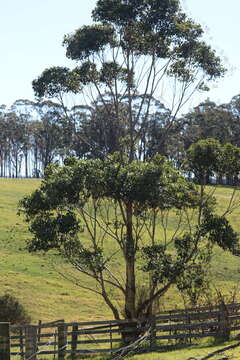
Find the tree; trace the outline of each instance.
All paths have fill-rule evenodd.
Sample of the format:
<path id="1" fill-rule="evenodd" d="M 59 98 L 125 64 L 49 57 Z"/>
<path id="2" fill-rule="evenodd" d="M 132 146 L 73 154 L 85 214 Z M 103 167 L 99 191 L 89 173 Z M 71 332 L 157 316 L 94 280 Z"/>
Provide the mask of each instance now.
<path id="1" fill-rule="evenodd" d="M 124 0 L 99 0 L 93 12 L 94 25 L 85 26 L 66 36 L 63 43 L 66 48 L 67 57 L 77 62 L 77 67 L 71 70 L 64 67 L 54 67 L 45 70 L 39 78 L 33 81 L 33 88 L 37 97 L 57 98 L 67 114 L 67 109 L 64 103 L 64 96 L 68 94 L 83 94 L 82 99 L 87 101 L 87 105 L 96 104 L 99 98 L 105 108 L 105 112 L 110 118 L 114 115 L 116 123 L 121 124 L 121 109 L 124 103 L 127 107 L 126 121 L 129 156 L 130 162 L 137 156 L 145 128 L 156 96 L 162 92 L 163 82 L 168 89 L 174 88 L 173 94 L 166 90 L 164 96 L 168 98 L 169 111 L 166 115 L 164 137 L 166 138 L 174 123 L 178 112 L 196 90 L 207 90 L 205 80 L 213 80 L 223 75 L 224 71 L 219 58 L 215 53 L 201 38 L 203 31 L 200 25 L 195 23 L 182 12 L 179 0 L 136 0 L 132 1 Z M 113 105 L 110 111 L 109 100 Z M 139 102 L 136 108 L 136 96 Z"/>
<path id="2" fill-rule="evenodd" d="M 235 185 L 235 186 L 239 184 L 240 164 L 240 148 L 229 143 L 227 143 L 222 147 L 221 156 L 221 167 L 219 170 L 219 174 L 221 177 L 225 175 L 229 180 L 229 177 L 232 181 L 231 185 Z"/>
<path id="3" fill-rule="evenodd" d="M 72 122 L 75 129 L 71 148 L 76 156 L 80 158 L 102 158 L 117 151 L 121 151 L 121 142 L 124 138 L 126 133 L 126 118 L 127 110 L 124 103 L 119 111 L 121 114 L 121 122 L 116 121 L 114 110 L 114 104 L 110 103 L 103 105 L 100 100 L 99 102 L 93 106 L 83 107 L 85 106 L 75 106 L 71 111 Z"/>
<path id="4" fill-rule="evenodd" d="M 211 138 L 206 138 L 195 143 L 191 145 L 187 151 L 186 155 L 185 164 L 185 169 L 191 172 L 194 176 L 196 181 L 204 192 L 204 188 L 209 182 L 209 177 L 214 175 L 216 179 L 216 183 L 222 181 L 223 176 L 232 180 L 227 182 L 234 186 L 238 185 L 239 181 L 240 165 L 240 151 L 239 147 L 235 146 L 230 143 L 226 143 L 222 146 L 218 140 Z"/>
<path id="5" fill-rule="evenodd" d="M 125 319 L 136 319 L 151 314 L 154 301 L 165 293 L 183 273 L 193 266 L 208 244 L 216 244 L 231 251 L 236 247 L 237 237 L 228 222 L 215 214 L 210 201 L 204 194 L 199 195 L 193 184 L 187 181 L 162 157 L 158 156 L 147 162 L 136 160 L 129 163 L 128 158 L 117 153 L 106 159 L 82 160 L 68 159 L 64 167 L 51 165 L 47 170 L 41 187 L 32 194 L 21 201 L 21 208 L 30 224 L 30 230 L 35 237 L 29 242 L 29 251 L 57 249 L 76 269 L 95 281 L 97 286 L 89 289 L 102 297 L 110 308 L 115 318 L 120 320 L 121 312 L 114 301 L 114 294 L 123 297 Z M 144 298 L 138 301 L 137 297 L 139 280 L 145 285 L 146 293 Z M 175 217 L 176 226 L 170 233 L 166 230 L 169 216 Z M 199 215 L 194 223 L 189 223 L 191 209 L 198 209 Z M 119 269 L 118 263 L 122 264 Z"/>
<path id="6" fill-rule="evenodd" d="M 222 144 L 226 143 L 231 141 L 231 137 L 232 129 L 231 130 L 232 115 L 228 110 L 227 112 L 226 106 L 222 105 L 217 106 L 214 102 L 208 100 L 204 102 L 199 104 L 194 110 L 187 114 L 182 118 L 183 128 L 183 139 L 186 150 L 192 144 L 200 140 L 208 138 L 213 138 L 217 140 Z"/>
<path id="7" fill-rule="evenodd" d="M 98 111 L 92 125 L 104 117 L 104 124 L 112 120 L 121 129 L 124 109 L 124 131 L 113 145 L 121 143 L 120 152 L 113 155 L 105 154 L 106 145 L 111 154 L 109 128 L 105 129 L 99 159 L 77 161 L 72 159 L 66 160 L 64 168 L 53 166 L 46 169 L 45 178 L 40 189 L 22 201 L 21 206 L 31 224 L 30 229 L 35 237 L 28 247 L 31 251 L 55 248 L 72 263 L 75 268 L 94 279 L 100 288 L 91 290 L 102 296 L 112 311 L 116 319 L 120 319 L 120 313 L 111 298 L 111 287 L 121 293 L 124 299 L 124 318 L 134 319 L 151 313 L 153 302 L 167 291 L 177 278 L 200 253 L 203 241 L 215 241 L 214 236 L 210 237 L 211 225 L 207 227 L 202 205 L 208 208 L 208 201 L 203 202 L 193 185 L 188 182 L 162 157 L 153 157 L 149 162 L 144 144 L 154 144 L 153 131 L 149 131 L 149 117 L 155 122 L 162 121 L 160 114 L 154 119 L 153 105 L 162 103 L 154 97 L 159 93 L 164 77 L 174 89 L 169 110 L 162 106 L 165 114 L 163 136 L 167 137 L 175 124 L 177 113 L 195 90 L 206 89 L 204 80 L 213 80 L 224 73 L 220 60 L 209 46 L 201 40 L 202 28 L 188 18 L 182 11 L 178 0 L 99 0 L 93 14 L 95 24 L 83 27 L 64 38 L 68 58 L 79 62 L 75 69 L 55 68 L 46 69 L 40 77 L 32 82 L 35 93 L 38 97 L 58 98 L 67 117 L 71 115 L 64 105 L 64 96 L 70 93 L 79 93 Z M 147 287 L 146 298 L 138 302 L 137 297 L 139 271 L 143 277 Z M 116 266 L 116 254 L 121 254 L 121 260 L 125 265 L 123 282 L 114 272 Z M 187 210 L 200 207 L 201 213 L 197 223 L 189 224 Z M 176 227 L 170 237 L 166 226 L 171 211 L 176 211 Z M 88 233 L 89 242 L 80 241 L 82 230 Z M 180 237 L 183 224 L 188 224 L 188 232 Z M 95 141 L 85 138 L 87 146 L 96 147 Z M 168 249 L 173 243 L 175 248 L 173 253 Z M 236 237 L 232 236 L 231 251 Z M 223 230 L 219 221 L 219 234 Z M 204 224 L 208 230 L 204 232 L 202 228 Z M 85 139 L 79 131 L 80 139 Z M 101 102 L 101 107 L 96 106 Z"/>
<path id="8" fill-rule="evenodd" d="M 219 141 L 211 138 L 200 140 L 199 141 L 191 145 L 187 152 L 187 164 L 188 170 L 193 173 L 197 181 L 202 187 L 209 183 L 208 178 L 219 172 L 222 164 L 220 161 L 221 151 L 221 147 Z"/>

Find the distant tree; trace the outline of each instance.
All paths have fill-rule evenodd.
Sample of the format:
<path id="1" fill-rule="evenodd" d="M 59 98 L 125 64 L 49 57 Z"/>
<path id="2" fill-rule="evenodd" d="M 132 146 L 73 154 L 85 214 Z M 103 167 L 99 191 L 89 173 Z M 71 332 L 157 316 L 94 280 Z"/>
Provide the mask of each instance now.
<path id="1" fill-rule="evenodd" d="M 235 186 L 239 184 L 240 166 L 240 148 L 229 143 L 226 143 L 222 148 L 221 152 L 220 165 L 221 165 L 218 172 L 220 177 L 224 176 L 228 179 L 228 183 L 229 185 L 233 185 Z"/>
<path id="2" fill-rule="evenodd" d="M 230 124 L 231 133 L 231 137 L 229 141 L 231 143 L 236 146 L 240 147 L 240 95 L 236 95 L 231 99 L 230 103 L 225 105 L 225 108 L 232 120 Z"/>
<path id="3" fill-rule="evenodd" d="M 219 141 L 211 138 L 207 138 L 199 141 L 191 145 L 187 152 L 186 159 L 187 157 L 187 166 L 188 170 L 192 172 L 194 175 L 198 184 L 202 186 L 208 184 L 208 180 L 209 176 L 212 176 L 220 171 L 220 167 L 221 151 L 221 147 Z"/>
<path id="4" fill-rule="evenodd" d="M 4 115 L 2 112 L 0 115 L 0 158 L 1 172 L 1 176 L 6 176 L 6 160 L 8 152 L 8 148 L 7 135 L 6 130 L 7 126 Z"/>
<path id="5" fill-rule="evenodd" d="M 63 130 L 61 122 L 61 118 L 62 116 L 61 111 L 61 107 L 51 102 L 43 102 L 35 105 L 35 108 L 39 116 L 39 121 L 35 123 L 35 130 L 34 134 L 35 142 L 38 148 L 38 156 L 40 160 L 41 164 L 42 171 L 52 162 L 63 146 Z"/>
<path id="6" fill-rule="evenodd" d="M 23 116 L 19 115 L 12 110 L 4 113 L 3 118 L 2 127 L 3 125 L 2 141 L 3 141 L 2 145 L 4 149 L 3 152 L 5 153 L 4 158 L 5 166 L 8 170 L 8 174 L 10 177 L 12 176 L 17 178 L 21 172 L 23 156 L 23 149 L 25 141 L 24 139 L 25 135 L 25 128 L 26 120 Z M 6 170 L 5 173 L 6 176 Z"/>
<path id="7" fill-rule="evenodd" d="M 75 129 L 73 137 L 72 149 L 74 154 L 81 158 L 95 158 L 100 157 L 102 158 L 117 151 L 121 150 L 122 143 L 120 142 L 124 139 L 126 132 L 126 116 L 127 110 L 125 105 L 123 103 L 121 110 L 119 110 L 122 114 L 120 123 L 116 120 L 113 105 L 110 101 L 108 104 L 103 105 L 101 101 L 92 107 L 77 106 L 73 108 L 71 116 L 72 120 L 75 124 Z"/>
<path id="8" fill-rule="evenodd" d="M 229 105 L 217 105 L 213 102 L 207 100 L 194 108 L 194 110 L 187 114 L 181 119 L 182 125 L 182 136 L 185 148 L 186 150 L 192 144 L 200 140 L 208 138 L 213 138 L 217 140 L 222 144 L 228 142 L 232 142 L 233 138 L 233 129 L 234 117 L 233 113 L 228 109 Z"/>

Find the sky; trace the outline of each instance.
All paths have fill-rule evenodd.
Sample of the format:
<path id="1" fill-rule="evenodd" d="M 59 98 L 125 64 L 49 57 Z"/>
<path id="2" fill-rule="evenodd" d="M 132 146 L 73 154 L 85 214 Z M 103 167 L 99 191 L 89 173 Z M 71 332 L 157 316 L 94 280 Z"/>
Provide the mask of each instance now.
<path id="1" fill-rule="evenodd" d="M 35 100 L 31 85 L 32 80 L 38 77 L 45 68 L 53 66 L 71 66 L 72 62 L 65 57 L 65 50 L 62 46 L 63 36 L 75 30 L 83 25 L 91 23 L 91 11 L 96 4 L 96 0 L 10 0 L 1 2 L 0 25 L 0 47 L 1 51 L 0 82 L 0 104 L 5 104 L 9 106 L 17 99 L 26 99 Z M 194 0 L 182 0 L 182 7 L 190 17 L 201 24 L 205 31 L 205 38 L 222 58 L 228 71 L 225 77 L 212 86 L 211 90 L 203 95 L 195 94 L 194 98 L 188 103 L 189 109 L 208 97 L 218 103 L 229 102 L 232 97 L 240 93 L 240 50 L 239 41 L 240 25 L 239 21 L 240 5 L 239 0 Z"/>

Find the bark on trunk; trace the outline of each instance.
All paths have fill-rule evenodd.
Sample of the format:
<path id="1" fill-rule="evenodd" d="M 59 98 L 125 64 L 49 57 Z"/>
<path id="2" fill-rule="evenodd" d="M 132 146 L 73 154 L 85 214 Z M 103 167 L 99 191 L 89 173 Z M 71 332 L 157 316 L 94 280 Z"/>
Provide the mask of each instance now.
<path id="1" fill-rule="evenodd" d="M 132 219 L 133 215 L 132 204 L 128 203 L 126 210 L 127 227 L 126 248 L 125 252 L 126 262 L 126 284 L 125 307 L 125 314 L 127 319 L 134 319 L 136 316 L 135 300 L 136 296 L 135 272 L 135 247 L 133 235 L 132 230 Z"/>
<path id="2" fill-rule="evenodd" d="M 125 255 L 126 265 L 126 283 L 125 306 L 125 318 L 128 320 L 136 320 L 136 295 L 135 262 L 135 244 L 133 236 L 132 228 L 133 226 L 132 222 L 133 214 L 132 204 L 129 202 L 126 206 L 126 224 L 127 230 Z M 122 336 L 123 341 L 125 345 L 129 344 L 133 342 L 137 339 L 139 335 L 139 331 L 137 328 L 137 322 L 133 322 L 133 323 L 121 326 Z M 123 330 L 126 329 L 126 331 Z"/>
<path id="3" fill-rule="evenodd" d="M 28 153 L 26 149 L 25 154 L 25 177 L 28 178 Z"/>

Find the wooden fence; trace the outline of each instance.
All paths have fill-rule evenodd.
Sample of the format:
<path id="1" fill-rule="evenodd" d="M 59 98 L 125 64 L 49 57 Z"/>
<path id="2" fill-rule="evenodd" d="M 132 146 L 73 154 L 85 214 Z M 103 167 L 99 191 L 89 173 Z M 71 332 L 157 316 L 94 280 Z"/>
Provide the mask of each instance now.
<path id="1" fill-rule="evenodd" d="M 193 340 L 196 344 L 197 339 L 205 337 L 211 337 L 227 339 L 232 331 L 240 330 L 240 303 L 235 304 L 215 306 L 215 307 L 205 307 L 183 310 L 175 310 L 161 313 L 157 316 L 139 321 L 116 321 L 74 322 L 68 323 L 63 320 L 59 320 L 55 322 L 35 325 L 27 325 L 19 327 L 13 327 L 6 323 L 0 323 L 0 360 L 6 360 L 15 357 L 15 359 L 28 360 L 42 359 L 46 355 L 53 355 L 53 359 L 62 360 L 67 356 L 71 355 L 71 359 L 75 359 L 77 354 L 114 353 L 124 351 L 124 347 L 122 344 L 122 336 L 131 338 L 134 334 L 137 339 L 133 347 L 137 348 L 137 351 L 153 351 L 158 349 L 162 350 L 173 347 L 192 345 Z"/>

